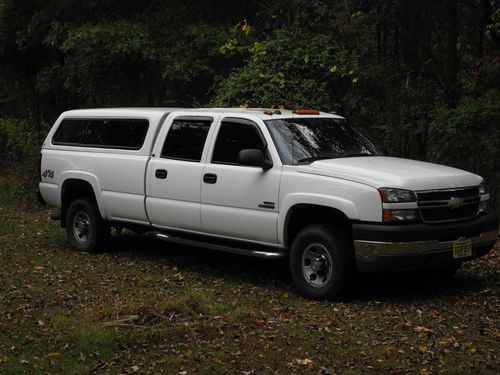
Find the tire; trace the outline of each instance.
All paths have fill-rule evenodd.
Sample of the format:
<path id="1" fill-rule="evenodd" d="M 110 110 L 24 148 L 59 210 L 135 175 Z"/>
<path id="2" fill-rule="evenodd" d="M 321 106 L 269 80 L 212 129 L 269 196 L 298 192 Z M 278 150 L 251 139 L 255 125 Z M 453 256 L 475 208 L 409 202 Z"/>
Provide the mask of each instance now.
<path id="1" fill-rule="evenodd" d="M 292 244 L 290 255 L 290 267 L 292 277 L 300 293 L 307 298 L 322 300 L 339 298 L 345 295 L 355 274 L 355 266 L 353 249 L 346 237 L 342 232 L 334 230 L 323 224 L 318 224 L 305 227 L 296 236 Z"/>
<path id="2" fill-rule="evenodd" d="M 80 251 L 95 252 L 106 245 L 110 236 L 110 226 L 102 219 L 98 209 L 94 201 L 88 198 L 80 198 L 72 201 L 67 210 L 66 223 L 66 230 L 68 242 L 72 248 Z"/>

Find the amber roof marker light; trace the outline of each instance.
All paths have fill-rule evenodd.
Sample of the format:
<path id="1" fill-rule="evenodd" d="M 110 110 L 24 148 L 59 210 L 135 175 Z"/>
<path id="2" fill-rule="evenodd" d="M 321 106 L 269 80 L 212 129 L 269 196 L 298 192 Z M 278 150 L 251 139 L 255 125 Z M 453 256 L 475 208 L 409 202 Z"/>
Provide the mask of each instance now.
<path id="1" fill-rule="evenodd" d="M 293 111 L 294 114 L 303 115 L 320 115 L 320 111 L 319 110 L 305 109 L 298 109 Z"/>

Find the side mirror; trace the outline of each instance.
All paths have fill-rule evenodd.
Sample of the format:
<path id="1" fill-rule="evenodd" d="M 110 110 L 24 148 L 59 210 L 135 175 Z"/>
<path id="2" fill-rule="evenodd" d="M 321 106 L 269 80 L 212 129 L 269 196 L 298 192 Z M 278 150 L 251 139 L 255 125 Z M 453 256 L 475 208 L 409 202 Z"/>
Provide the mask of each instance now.
<path id="1" fill-rule="evenodd" d="M 270 169 L 273 165 L 271 161 L 265 159 L 265 155 L 263 150 L 257 149 L 244 149 L 239 152 L 238 157 L 238 163 L 242 165 L 257 167 L 261 167 L 264 169 Z"/>

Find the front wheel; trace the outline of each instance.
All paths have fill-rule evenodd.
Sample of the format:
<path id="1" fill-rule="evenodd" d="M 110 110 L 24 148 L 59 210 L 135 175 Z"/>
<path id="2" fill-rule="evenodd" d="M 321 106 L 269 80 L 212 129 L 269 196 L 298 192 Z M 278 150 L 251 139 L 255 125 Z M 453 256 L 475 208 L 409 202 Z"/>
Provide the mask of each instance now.
<path id="1" fill-rule="evenodd" d="M 72 248 L 83 251 L 93 252 L 105 245 L 110 235 L 110 228 L 101 217 L 95 203 L 89 199 L 85 198 L 80 198 L 71 202 L 67 210 L 66 229 L 68 241 Z"/>
<path id="2" fill-rule="evenodd" d="M 338 232 L 325 225 L 311 225 L 301 230 L 296 236 L 292 244 L 290 255 L 290 266 L 292 277 L 300 293 L 306 297 L 320 300 L 336 298 L 344 295 L 355 272 L 352 249 L 342 232 Z"/>

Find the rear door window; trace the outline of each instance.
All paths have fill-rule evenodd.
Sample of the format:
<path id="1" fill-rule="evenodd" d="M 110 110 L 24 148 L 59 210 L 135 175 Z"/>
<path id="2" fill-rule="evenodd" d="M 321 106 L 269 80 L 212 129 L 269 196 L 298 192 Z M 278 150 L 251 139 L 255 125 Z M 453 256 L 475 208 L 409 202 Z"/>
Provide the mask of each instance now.
<path id="1" fill-rule="evenodd" d="M 194 118 L 186 117 L 179 117 L 174 120 L 170 127 L 160 157 L 165 158 L 196 162 L 200 162 L 208 133 L 214 118 L 206 117 Z"/>

